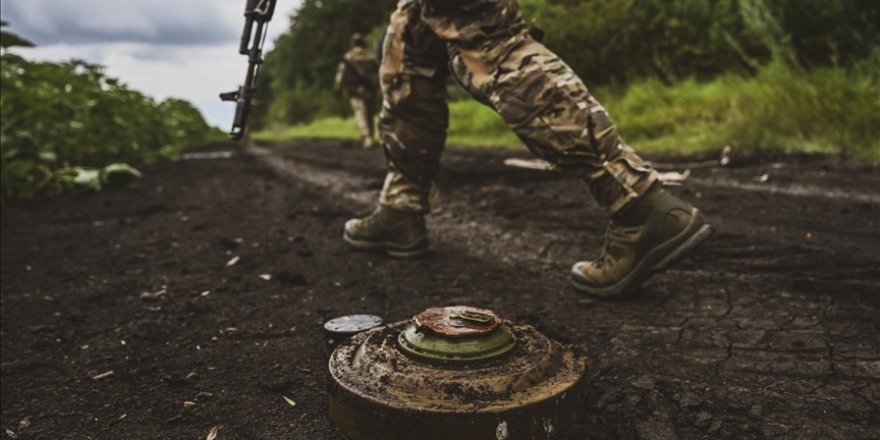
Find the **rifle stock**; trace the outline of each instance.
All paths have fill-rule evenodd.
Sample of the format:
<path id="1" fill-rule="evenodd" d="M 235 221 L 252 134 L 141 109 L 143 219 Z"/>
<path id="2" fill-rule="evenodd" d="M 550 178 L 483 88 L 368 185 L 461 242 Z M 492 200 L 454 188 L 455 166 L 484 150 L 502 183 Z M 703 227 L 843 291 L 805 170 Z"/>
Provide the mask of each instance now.
<path id="1" fill-rule="evenodd" d="M 234 141 L 242 138 L 247 128 L 247 122 L 253 96 L 256 91 L 256 81 L 260 66 L 263 62 L 262 53 L 268 27 L 268 23 L 271 19 L 276 5 L 276 0 L 246 0 L 245 13 L 245 23 L 239 46 L 239 54 L 248 55 L 248 66 L 244 84 L 236 91 L 219 94 L 222 101 L 236 101 L 236 108 L 232 127 L 229 134 Z"/>

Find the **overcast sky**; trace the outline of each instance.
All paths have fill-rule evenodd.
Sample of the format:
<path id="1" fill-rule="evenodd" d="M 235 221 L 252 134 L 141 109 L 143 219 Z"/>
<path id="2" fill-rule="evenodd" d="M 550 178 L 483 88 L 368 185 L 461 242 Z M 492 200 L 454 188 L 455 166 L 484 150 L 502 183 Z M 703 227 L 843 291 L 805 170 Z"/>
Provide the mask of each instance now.
<path id="1" fill-rule="evenodd" d="M 237 48 L 244 21 L 243 14 L 245 0 L 0 0 L 0 17 L 11 24 L 8 29 L 36 43 L 39 47 L 32 49 L 17 48 L 15 52 L 28 58 L 57 61 L 78 58 L 106 66 L 108 74 L 119 78 L 132 88 L 159 99 L 177 97 L 189 100 L 202 111 L 209 123 L 227 130 L 233 116 L 234 104 L 221 102 L 217 96 L 221 92 L 234 90 L 243 81 L 246 69 L 246 56 L 238 55 Z M 271 42 L 288 27 L 289 17 L 302 0 L 279 0 L 273 19 L 270 23 L 267 48 L 273 46 Z"/>

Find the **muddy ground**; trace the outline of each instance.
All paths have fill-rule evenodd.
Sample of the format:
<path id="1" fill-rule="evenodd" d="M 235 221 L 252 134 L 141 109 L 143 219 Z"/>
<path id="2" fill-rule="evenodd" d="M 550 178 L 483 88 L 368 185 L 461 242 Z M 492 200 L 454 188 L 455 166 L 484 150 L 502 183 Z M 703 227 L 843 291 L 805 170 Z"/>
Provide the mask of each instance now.
<path id="1" fill-rule="evenodd" d="M 384 178 L 381 152 L 356 149 L 352 142 L 318 141 L 286 145 L 262 145 L 226 159 L 188 160 L 145 167 L 145 179 L 133 190 L 18 202 L 2 209 L 2 406 L 0 438 L 203 439 L 219 424 L 219 439 L 338 439 L 326 415 L 326 348 L 321 322 L 341 314 L 376 313 L 390 321 L 405 319 L 428 306 L 463 303 L 492 308 L 510 320 L 532 324 L 549 336 L 574 344 L 589 355 L 589 395 L 584 422 L 563 434 L 562 439 L 710 438 L 870 439 L 880 436 L 880 168 L 813 157 L 764 157 L 735 160 L 732 167 L 695 170 L 681 193 L 698 204 L 718 232 L 694 256 L 649 282 L 637 295 L 618 301 L 590 301 L 569 288 L 565 275 L 572 262 L 594 255 L 601 243 L 604 219 L 578 180 L 558 174 L 505 167 L 502 159 L 525 152 L 453 148 L 446 153 L 435 211 L 429 221 L 435 253 L 429 258 L 409 262 L 349 251 L 340 236 L 345 219 L 369 212 Z"/>

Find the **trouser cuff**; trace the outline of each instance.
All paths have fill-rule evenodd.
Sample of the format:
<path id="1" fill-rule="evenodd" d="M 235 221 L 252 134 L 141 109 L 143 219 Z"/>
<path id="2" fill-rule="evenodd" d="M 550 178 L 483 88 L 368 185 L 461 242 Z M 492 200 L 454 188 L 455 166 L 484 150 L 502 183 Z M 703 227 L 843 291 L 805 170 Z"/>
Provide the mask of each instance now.
<path id="1" fill-rule="evenodd" d="M 399 211 L 423 214 L 428 214 L 430 211 L 430 201 L 431 185 L 422 185 L 408 179 L 397 171 L 389 171 L 386 177 L 384 185 L 380 195 L 379 203 L 383 205 Z"/>
<path id="2" fill-rule="evenodd" d="M 609 216 L 617 215 L 623 212 L 646 193 L 658 178 L 657 174 L 648 163 L 629 160 L 625 157 L 620 157 L 610 161 L 606 162 L 588 177 L 588 182 L 592 193 L 597 201 L 606 211 Z"/>

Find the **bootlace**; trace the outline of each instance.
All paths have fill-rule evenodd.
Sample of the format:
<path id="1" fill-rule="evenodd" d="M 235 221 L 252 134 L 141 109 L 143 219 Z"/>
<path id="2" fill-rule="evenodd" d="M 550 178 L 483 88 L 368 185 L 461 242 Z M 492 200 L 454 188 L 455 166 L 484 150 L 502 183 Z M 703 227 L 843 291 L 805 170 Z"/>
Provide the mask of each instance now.
<path id="1" fill-rule="evenodd" d="M 376 208 L 370 215 L 363 219 L 363 225 L 368 228 L 376 225 L 381 226 L 385 226 L 387 223 L 385 218 L 386 216 L 384 210 L 380 208 Z"/>
<path id="2" fill-rule="evenodd" d="M 606 228 L 604 238 L 604 243 L 602 253 L 596 261 L 596 266 L 600 268 L 608 264 L 611 259 L 618 260 L 624 255 L 626 245 L 636 242 L 636 237 L 640 227 L 629 227 L 611 223 Z"/>

